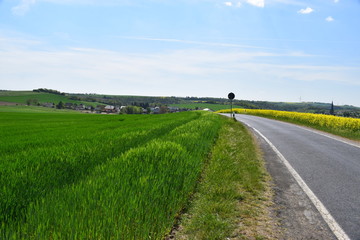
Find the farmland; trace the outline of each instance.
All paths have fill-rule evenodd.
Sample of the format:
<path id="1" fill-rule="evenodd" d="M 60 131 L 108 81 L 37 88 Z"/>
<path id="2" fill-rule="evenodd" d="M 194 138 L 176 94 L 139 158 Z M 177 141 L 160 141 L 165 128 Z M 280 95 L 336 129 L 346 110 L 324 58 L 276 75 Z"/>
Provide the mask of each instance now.
<path id="1" fill-rule="evenodd" d="M 165 106 L 179 108 L 182 110 L 192 110 L 208 108 L 214 111 L 224 110 L 230 108 L 230 103 L 227 98 L 195 97 L 174 97 L 135 96 L 119 95 L 89 94 L 73 93 L 62 93 L 56 90 L 46 89 L 36 89 L 32 91 L 18 91 L 0 90 L 0 105 L 21 105 L 25 104 L 36 105 L 44 105 L 44 103 L 53 103 L 57 104 L 61 101 L 65 103 L 77 105 L 83 104 L 83 105 L 95 107 L 99 105 L 111 105 L 119 107 L 124 106 L 135 106 L 144 108 Z M 312 113 L 326 114 L 330 113 L 331 103 L 301 102 L 275 102 L 257 101 L 241 100 L 233 99 L 233 108 L 259 109 Z M 344 106 L 334 106 L 334 111 L 337 116 L 353 117 L 360 118 L 360 108 L 346 105 Z"/>
<path id="2" fill-rule="evenodd" d="M 354 118 L 332 116 L 332 115 L 317 114 L 305 113 L 289 112 L 285 111 L 265 110 L 238 109 L 233 109 L 234 113 L 250 114 L 252 115 L 264 117 L 281 120 L 310 127 L 348 138 L 356 140 L 360 140 L 360 119 Z M 231 110 L 222 110 L 218 112 L 229 113 Z"/>
<path id="3" fill-rule="evenodd" d="M 12 112 L 31 113 L 70 113 L 74 114 L 79 113 L 79 112 L 72 110 L 66 109 L 62 109 L 50 108 L 38 106 L 16 105 L 9 106 L 1 106 L 0 104 L 0 112 L 8 113 Z"/>
<path id="4" fill-rule="evenodd" d="M 93 106 L 95 106 L 100 103 L 93 102 L 81 101 L 79 101 L 70 99 L 68 96 L 52 94 L 50 93 L 39 92 L 27 91 L 0 91 L 0 101 L 5 102 L 15 103 L 22 104 L 26 104 L 29 99 L 31 99 L 35 100 L 40 103 L 57 103 L 61 101 L 64 102 L 83 104 Z"/>
<path id="5" fill-rule="evenodd" d="M 1 140 L 0 183 L 2 190 L 0 202 L 1 239 L 10 239 L 145 239 L 152 238 L 159 239 L 169 232 L 174 222 L 175 217 L 184 206 L 194 188 L 203 166 L 203 160 L 212 146 L 221 126 L 221 118 L 214 114 L 195 112 L 165 115 L 118 115 L 108 116 L 100 115 L 35 113 L 0 113 L 0 126 Z"/>

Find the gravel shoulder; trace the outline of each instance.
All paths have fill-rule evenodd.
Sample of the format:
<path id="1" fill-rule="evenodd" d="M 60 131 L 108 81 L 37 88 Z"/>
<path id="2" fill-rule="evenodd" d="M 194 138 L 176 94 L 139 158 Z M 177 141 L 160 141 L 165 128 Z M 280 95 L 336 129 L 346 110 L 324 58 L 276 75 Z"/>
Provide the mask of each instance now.
<path id="1" fill-rule="evenodd" d="M 279 239 L 295 240 L 302 239 L 326 239 L 331 240 L 336 238 L 315 207 L 307 196 L 302 190 L 295 180 L 273 150 L 262 138 L 249 128 L 249 129 L 254 135 L 261 149 L 267 170 L 272 178 L 272 183 L 274 194 L 273 198 L 274 204 L 272 211 L 274 212 L 274 217 L 278 218 L 282 231 L 282 235 Z"/>

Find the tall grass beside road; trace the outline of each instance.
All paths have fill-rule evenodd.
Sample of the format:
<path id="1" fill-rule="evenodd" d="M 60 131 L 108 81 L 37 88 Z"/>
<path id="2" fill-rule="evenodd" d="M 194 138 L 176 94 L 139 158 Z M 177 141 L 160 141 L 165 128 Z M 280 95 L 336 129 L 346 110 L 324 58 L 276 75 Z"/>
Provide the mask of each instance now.
<path id="1" fill-rule="evenodd" d="M 233 112 L 241 114 L 246 114 L 275 119 L 285 121 L 310 127 L 337 135 L 356 140 L 360 140 L 360 119 L 353 118 L 339 117 L 330 115 L 303 113 L 282 111 L 268 110 L 239 109 L 233 109 Z M 230 110 L 222 110 L 218 112 L 225 113 L 230 113 Z"/>
<path id="2" fill-rule="evenodd" d="M 277 224 L 276 220 L 272 220 L 269 208 L 272 202 L 272 194 L 267 182 L 269 177 L 265 169 L 264 164 L 251 135 L 243 125 L 230 119 L 226 119 L 225 123 L 222 127 L 220 131 L 218 140 L 213 147 L 206 166 L 204 170 L 199 188 L 193 199 L 188 211 L 183 217 L 179 231 L 175 232 L 175 239 L 205 239 L 209 240 L 226 239 L 277 239 L 276 235 L 278 230 L 276 228 Z"/>

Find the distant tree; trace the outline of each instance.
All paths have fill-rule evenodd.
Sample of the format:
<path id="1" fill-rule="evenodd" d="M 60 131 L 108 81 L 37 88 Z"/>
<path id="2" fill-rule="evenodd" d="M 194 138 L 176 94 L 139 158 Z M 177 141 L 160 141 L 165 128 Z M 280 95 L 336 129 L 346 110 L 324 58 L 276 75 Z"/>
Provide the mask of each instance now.
<path id="1" fill-rule="evenodd" d="M 42 92 L 54 94 L 60 95 L 64 95 L 65 97 L 66 93 L 62 93 L 62 92 L 56 90 L 43 88 L 38 88 L 40 89 L 34 89 L 33 92 Z"/>
<path id="2" fill-rule="evenodd" d="M 330 111 L 330 115 L 335 115 L 334 109 L 334 105 L 332 101 Z"/>
<path id="3" fill-rule="evenodd" d="M 168 111 L 168 110 L 167 106 L 161 106 L 160 109 L 159 113 L 162 114 L 169 112 Z"/>
<path id="4" fill-rule="evenodd" d="M 133 106 L 128 106 L 126 107 L 121 109 L 121 114 L 140 114 L 142 113 L 142 109 L 141 107 Z"/>
<path id="5" fill-rule="evenodd" d="M 81 98 L 76 96 L 72 96 L 70 97 L 69 98 L 69 99 L 74 100 L 81 100 Z"/>
<path id="6" fill-rule="evenodd" d="M 344 117 L 351 117 L 352 116 L 351 112 L 348 111 L 344 111 L 343 114 Z"/>
<path id="7" fill-rule="evenodd" d="M 39 103 L 38 99 L 28 99 L 27 98 L 26 103 L 28 106 L 33 105 L 39 105 Z"/>
<path id="8" fill-rule="evenodd" d="M 103 112 L 105 109 L 106 105 L 97 105 L 97 107 L 95 107 L 99 110 L 97 111 Z"/>
<path id="9" fill-rule="evenodd" d="M 57 109 L 64 109 L 64 104 L 61 100 L 56 106 Z"/>

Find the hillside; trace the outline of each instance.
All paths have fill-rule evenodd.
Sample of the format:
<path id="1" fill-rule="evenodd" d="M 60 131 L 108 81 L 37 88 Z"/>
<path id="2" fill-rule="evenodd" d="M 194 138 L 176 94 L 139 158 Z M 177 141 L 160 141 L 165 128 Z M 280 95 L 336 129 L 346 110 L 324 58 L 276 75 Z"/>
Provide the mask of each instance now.
<path id="1" fill-rule="evenodd" d="M 51 103 L 58 104 L 60 101 L 64 103 L 82 104 L 90 106 L 95 106 L 100 103 L 93 102 L 89 102 L 76 99 L 72 99 L 68 94 L 58 94 L 46 92 L 24 91 L 6 91 L 2 90 L 0 93 L 0 102 L 7 103 L 13 103 L 21 105 L 41 105 L 47 103 Z"/>
<path id="2" fill-rule="evenodd" d="M 162 97 L 140 96 L 101 95 L 99 94 L 69 94 L 69 96 L 75 97 L 80 100 L 93 102 L 93 101 L 122 106 L 130 105 L 143 107 L 164 105 L 176 107 L 183 109 L 193 109 L 191 110 L 208 108 L 215 111 L 230 108 L 230 101 L 226 98 L 195 97 Z M 260 101 L 238 100 L 234 99 L 232 107 L 250 109 L 263 109 L 289 111 L 311 113 L 329 114 L 331 106 L 331 103 L 303 102 L 290 103 L 288 102 L 274 102 Z M 340 116 L 355 117 L 360 117 L 360 108 L 352 106 L 347 105 L 343 106 L 335 106 L 335 113 Z"/>
<path id="3" fill-rule="evenodd" d="M 112 95 L 96 94 L 68 93 L 62 93 L 58 91 L 49 89 L 39 89 L 31 91 L 0 91 L 0 102 L 8 102 L 26 105 L 30 100 L 30 105 L 40 105 L 46 103 L 53 103 L 57 104 L 61 101 L 64 103 L 83 104 L 87 106 L 95 107 L 99 105 L 130 106 L 136 106 L 144 108 L 160 106 L 169 106 L 178 108 L 181 110 L 190 110 L 203 109 L 207 108 L 216 111 L 230 108 L 230 101 L 226 98 L 196 97 L 177 97 L 173 96 L 167 97 L 145 96 Z M 274 102 L 260 101 L 238 100 L 234 99 L 233 104 L 233 108 L 258 109 L 262 109 L 286 111 L 327 114 L 330 114 L 331 103 L 303 102 Z M 335 114 L 339 116 L 354 117 L 360 118 L 360 108 L 348 105 L 342 106 L 336 106 L 335 102 Z"/>

